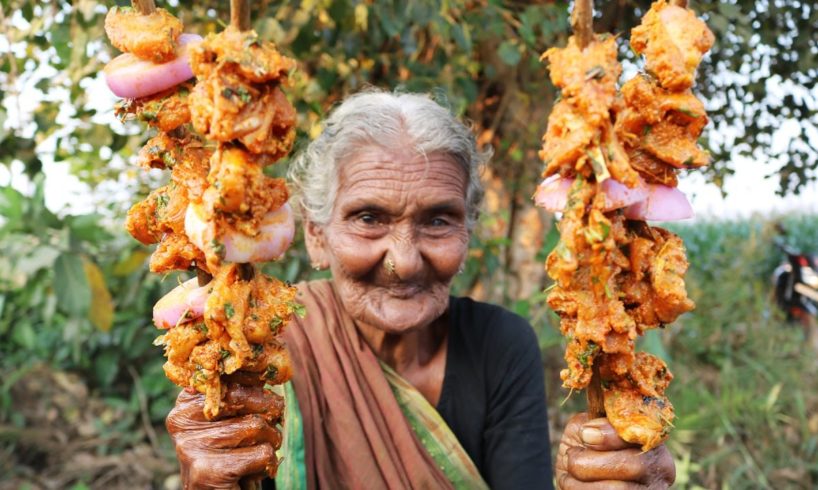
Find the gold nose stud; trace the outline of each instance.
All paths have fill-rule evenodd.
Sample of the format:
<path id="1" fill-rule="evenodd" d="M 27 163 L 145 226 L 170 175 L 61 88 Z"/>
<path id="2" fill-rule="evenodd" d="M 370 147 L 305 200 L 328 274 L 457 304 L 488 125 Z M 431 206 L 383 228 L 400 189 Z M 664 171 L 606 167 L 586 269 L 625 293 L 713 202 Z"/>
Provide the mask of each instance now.
<path id="1" fill-rule="evenodd" d="M 395 264 L 391 258 L 386 258 L 384 262 L 384 266 L 388 273 L 390 274 L 394 274 L 395 272 Z"/>

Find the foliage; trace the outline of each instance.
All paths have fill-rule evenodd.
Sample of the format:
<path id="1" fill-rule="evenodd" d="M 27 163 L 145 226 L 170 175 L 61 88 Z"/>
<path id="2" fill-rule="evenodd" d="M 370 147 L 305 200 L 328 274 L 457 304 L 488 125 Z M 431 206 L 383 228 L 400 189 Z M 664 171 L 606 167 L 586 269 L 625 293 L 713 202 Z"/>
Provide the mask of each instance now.
<path id="1" fill-rule="evenodd" d="M 133 486 L 161 485 L 161 476 L 172 473 L 172 452 L 160 426 L 177 390 L 163 376 L 159 350 L 150 344 L 157 331 L 149 324 L 151 305 L 178 281 L 174 276 L 159 278 L 146 273 L 147 250 L 121 231 L 122 213 L 162 177 L 137 172 L 127 164 L 150 133 L 114 120 L 110 105 L 100 105 L 100 68 L 115 54 L 103 35 L 102 22 L 109 3 L 96 0 L 2 0 L 0 51 L 0 164 L 21 164 L 34 189 L 25 195 L 10 187 L 0 187 L 0 370 L 0 474 L 59 487 L 103 486 L 121 477 Z M 473 240 L 465 272 L 456 279 L 456 290 L 501 302 L 533 321 L 546 357 L 554 437 L 572 408 L 583 406 L 577 395 L 560 408 L 561 339 L 553 327 L 557 320 L 543 305 L 541 262 L 554 243 L 554 227 L 533 242 L 521 240 L 541 164 L 535 156 L 555 92 L 538 57 L 547 47 L 564 44 L 567 34 L 567 1 L 527 2 L 407 0 L 308 0 L 280 3 L 255 1 L 255 29 L 301 62 L 288 93 L 300 113 L 298 147 L 317 134 L 323 114 L 346 94 L 371 85 L 432 92 L 456 112 L 471 120 L 480 143 L 493 145 L 496 157 L 485 178 L 499 189 Z M 768 304 L 768 276 L 779 258 L 769 241 L 771 231 L 756 221 L 681 227 L 691 254 L 690 290 L 700 307 L 666 334 L 649 337 L 644 347 L 669 359 L 677 375 L 671 394 L 680 417 L 671 447 L 678 460 L 680 486 L 746 487 L 778 481 L 815 483 L 818 421 L 814 386 L 793 385 L 793 379 L 815 380 L 815 363 L 799 352 L 798 331 L 786 327 Z M 735 170 L 732 157 L 743 154 L 770 161 L 770 174 L 778 173 L 782 191 L 796 191 L 816 173 L 816 37 L 811 35 L 818 11 L 806 2 L 704 0 L 693 5 L 706 16 L 719 41 L 704 65 L 698 90 L 706 97 L 713 122 L 706 142 L 718 158 L 709 175 L 717 184 Z M 101 204 L 96 214 L 57 216 L 44 206 L 44 167 L 62 164 L 97 192 Z M 227 2 L 170 0 L 167 5 L 194 33 L 216 32 L 227 15 Z M 650 2 L 598 2 L 597 31 L 626 33 Z M 312 277 L 300 238 L 286 261 L 267 265 L 265 270 L 289 281 Z M 128 470 L 83 470 L 75 455 L 133 461 Z M 815 216 L 790 220 L 802 247 L 818 244 Z M 523 279 L 512 252 L 522 247 L 541 274 Z M 51 475 L 34 473 L 44 453 L 57 463 Z M 774 144 L 785 126 L 801 133 L 783 148 Z M 43 423 L 51 437 L 34 438 Z M 525 288 L 511 288 L 515 281 L 534 283 Z M 149 466 L 150 456 L 166 463 Z M 62 444 L 77 437 L 79 445 Z"/>

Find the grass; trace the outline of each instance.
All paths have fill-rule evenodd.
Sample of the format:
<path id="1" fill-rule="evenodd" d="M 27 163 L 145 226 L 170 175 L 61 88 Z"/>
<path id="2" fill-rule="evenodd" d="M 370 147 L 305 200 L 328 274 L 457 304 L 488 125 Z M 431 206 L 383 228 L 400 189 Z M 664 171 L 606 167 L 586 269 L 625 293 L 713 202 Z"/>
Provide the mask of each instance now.
<path id="1" fill-rule="evenodd" d="M 667 444 L 676 461 L 677 477 L 675 488 L 686 489 L 811 489 L 818 484 L 818 354 L 804 345 L 801 327 L 788 324 L 772 302 L 771 274 L 783 256 L 772 244 L 775 220 L 756 217 L 748 220 L 708 222 L 671 227 L 685 239 L 691 266 L 687 276 L 688 293 L 697 303 L 697 309 L 661 332 L 655 331 L 641 341 L 641 348 L 664 357 L 675 376 L 667 394 L 676 408 L 675 428 Z M 561 366 L 562 345 L 550 331 L 543 333 L 548 373 L 551 414 L 557 431 L 567 412 L 584 409 L 584 396 L 575 396 L 561 407 L 566 392 L 559 387 L 557 371 Z M 791 233 L 787 240 L 795 248 L 818 253 L 818 216 L 791 216 L 780 220 Z"/>

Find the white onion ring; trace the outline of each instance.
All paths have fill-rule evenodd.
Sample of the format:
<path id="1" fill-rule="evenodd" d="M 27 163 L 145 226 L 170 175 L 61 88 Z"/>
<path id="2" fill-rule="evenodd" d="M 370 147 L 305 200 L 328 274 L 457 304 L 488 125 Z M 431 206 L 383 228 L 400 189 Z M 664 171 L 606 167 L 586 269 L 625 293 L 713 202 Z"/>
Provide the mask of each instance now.
<path id="1" fill-rule="evenodd" d="M 176 58 L 167 62 L 158 64 L 143 60 L 129 53 L 121 54 L 108 63 L 103 70 L 106 81 L 113 94 L 123 98 L 137 98 L 149 96 L 170 88 L 193 77 L 193 73 L 189 64 L 189 49 L 203 39 L 195 34 L 180 34 L 176 54 Z"/>
<path id="2" fill-rule="evenodd" d="M 181 284 L 164 296 L 153 307 L 153 321 L 157 328 L 164 329 L 170 328 L 183 323 L 203 317 L 209 286 L 198 287 L 198 280 L 194 278 Z"/>
<path id="3" fill-rule="evenodd" d="M 646 199 L 625 208 L 624 213 L 626 218 L 634 220 L 649 221 L 674 221 L 692 218 L 694 214 L 691 204 L 682 192 L 676 188 L 651 183 L 648 187 L 648 195 Z"/>
<path id="4" fill-rule="evenodd" d="M 238 231 L 231 231 L 218 238 L 218 244 L 213 243 L 216 236 L 215 223 L 206 221 L 202 218 L 204 214 L 200 205 L 192 203 L 188 206 L 185 219 L 185 232 L 192 243 L 203 250 L 213 249 L 214 245 L 220 245 L 224 247 L 223 261 L 237 263 L 264 262 L 279 259 L 292 242 L 295 232 L 294 218 L 289 204 L 285 204 L 278 209 L 270 212 L 265 215 L 259 227 L 259 234 L 254 237 L 250 237 Z"/>
<path id="5" fill-rule="evenodd" d="M 574 179 L 561 177 L 556 174 L 545 179 L 538 187 L 534 196 L 535 204 L 551 212 L 560 212 L 564 211 Z M 640 184 L 634 188 L 630 188 L 619 182 L 609 178 L 602 183 L 602 187 L 605 197 L 604 211 L 619 209 L 643 200 L 648 197 L 648 186 L 640 180 Z"/>

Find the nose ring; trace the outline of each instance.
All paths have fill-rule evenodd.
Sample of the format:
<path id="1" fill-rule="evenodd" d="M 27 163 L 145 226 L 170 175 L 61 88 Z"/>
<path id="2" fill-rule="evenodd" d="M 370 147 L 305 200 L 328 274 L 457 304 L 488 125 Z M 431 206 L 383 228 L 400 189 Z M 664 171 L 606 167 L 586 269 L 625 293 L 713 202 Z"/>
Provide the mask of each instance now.
<path id="1" fill-rule="evenodd" d="M 386 258 L 384 262 L 384 266 L 388 273 L 390 274 L 394 274 L 395 272 L 395 265 L 394 261 L 390 258 Z"/>

